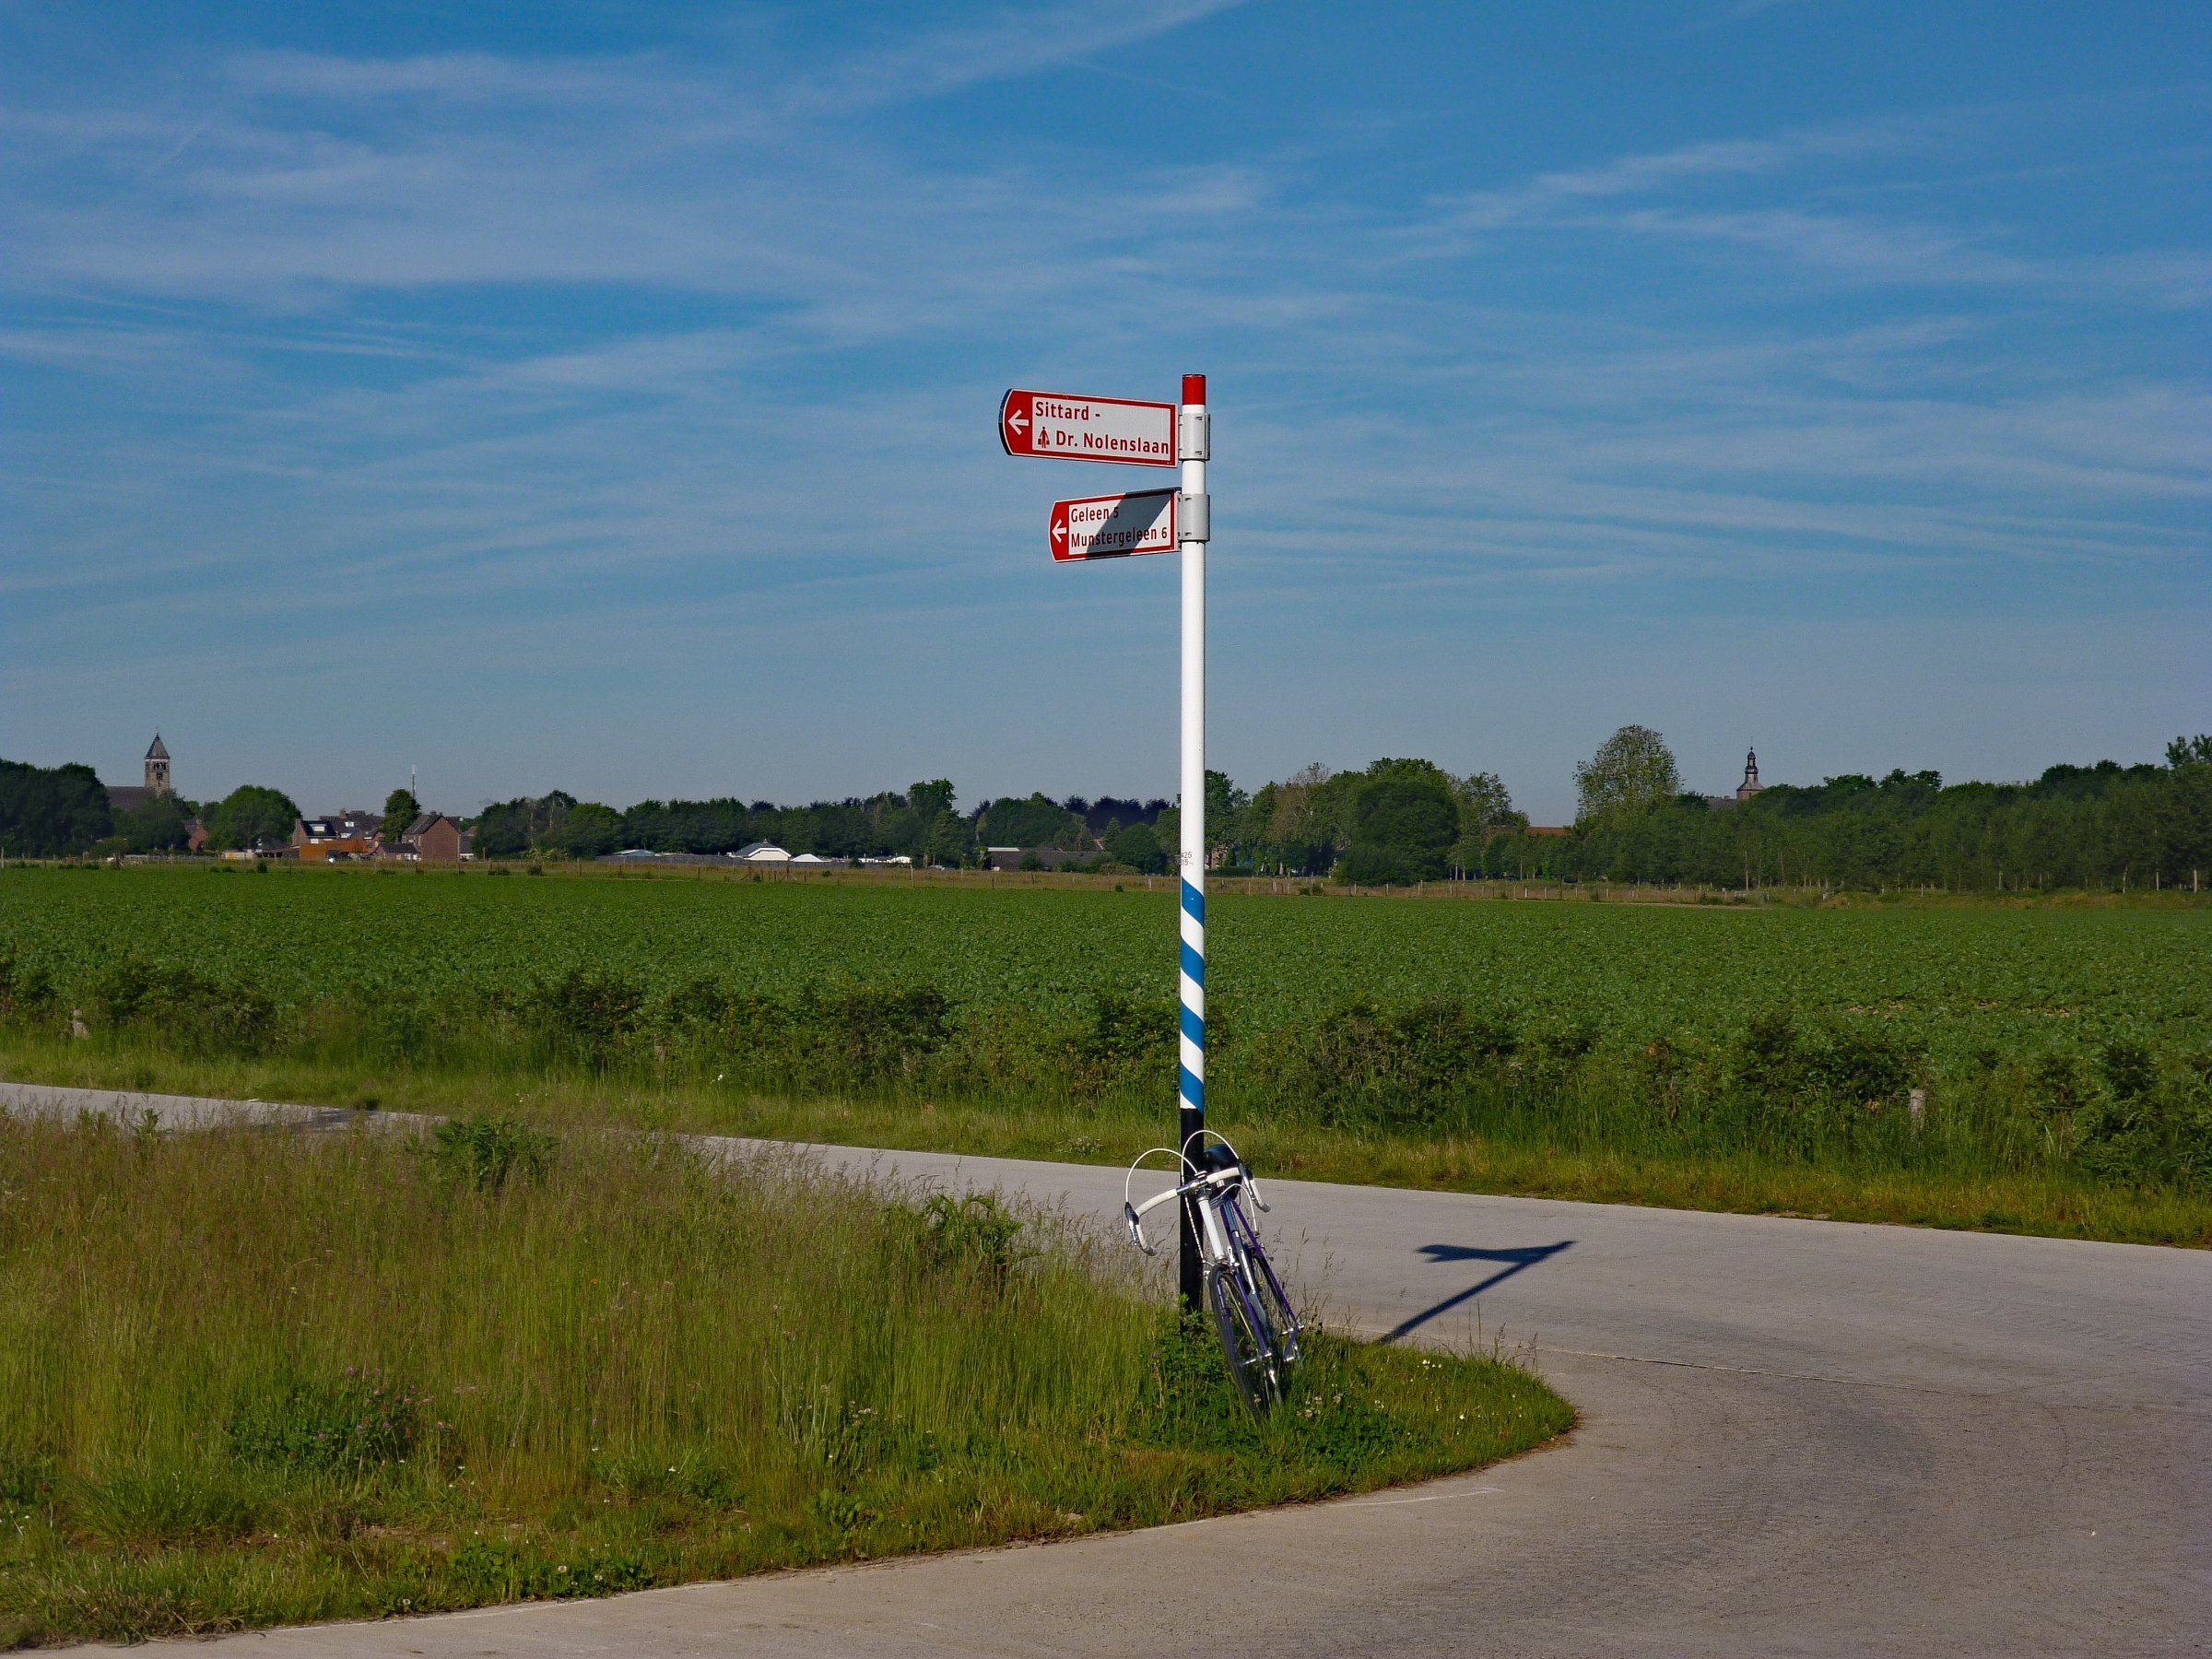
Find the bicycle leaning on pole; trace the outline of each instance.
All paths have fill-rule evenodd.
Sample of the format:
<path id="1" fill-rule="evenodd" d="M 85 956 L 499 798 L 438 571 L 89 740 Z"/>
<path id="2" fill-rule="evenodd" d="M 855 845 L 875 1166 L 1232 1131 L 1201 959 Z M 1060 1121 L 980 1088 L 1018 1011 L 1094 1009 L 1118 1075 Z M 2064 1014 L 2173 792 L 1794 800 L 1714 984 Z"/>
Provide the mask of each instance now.
<path id="1" fill-rule="evenodd" d="M 1134 1245 L 1148 1256 L 1161 1253 L 1144 1234 L 1144 1217 L 1162 1206 L 1187 1199 L 1194 1214 L 1202 1263 L 1204 1295 L 1239 1394 L 1254 1416 L 1263 1415 L 1284 1399 L 1289 1375 L 1301 1357 L 1301 1325 L 1242 1206 L 1246 1194 L 1262 1213 L 1269 1209 L 1250 1170 L 1225 1137 L 1202 1130 L 1188 1137 L 1181 1152 L 1167 1147 L 1150 1148 L 1134 1161 L 1125 1180 L 1124 1215 Z M 1177 1159 L 1182 1182 L 1138 1205 L 1131 1197 L 1135 1175 L 1149 1158 L 1161 1153 Z"/>

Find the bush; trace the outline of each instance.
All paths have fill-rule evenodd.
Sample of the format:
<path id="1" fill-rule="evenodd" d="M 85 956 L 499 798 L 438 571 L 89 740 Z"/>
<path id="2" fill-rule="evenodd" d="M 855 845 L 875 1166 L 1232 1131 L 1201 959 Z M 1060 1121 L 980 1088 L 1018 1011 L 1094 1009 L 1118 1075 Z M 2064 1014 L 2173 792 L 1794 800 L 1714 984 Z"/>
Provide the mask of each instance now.
<path id="1" fill-rule="evenodd" d="M 700 976 L 666 993 L 653 1011 L 653 1021 L 665 1035 L 678 1042 L 695 1045 L 707 1056 L 768 1063 L 784 1055 L 795 1022 L 793 1009 L 771 996 L 734 991 L 715 981 Z"/>
<path id="2" fill-rule="evenodd" d="M 539 984 L 519 1000 L 524 1017 L 558 1052 L 602 1068 L 613 1060 L 641 1024 L 644 1005 L 643 993 L 632 983 L 605 973 L 576 970 L 559 980 Z"/>
<path id="3" fill-rule="evenodd" d="M 1523 1057 L 1530 1077 L 1552 1084 L 1563 1082 L 1596 1048 L 1601 1033 L 1597 1022 L 1587 1015 L 1571 1015 L 1556 1018 L 1527 1033 L 1522 1043 Z"/>
<path id="4" fill-rule="evenodd" d="M 1022 1220 L 993 1195 L 972 1194 L 958 1199 L 940 1193 L 931 1197 L 918 1211 L 921 1260 L 935 1272 L 970 1275 L 995 1288 L 1002 1288 L 1014 1265 L 1030 1253 L 1017 1247 L 1022 1230 Z"/>
<path id="5" fill-rule="evenodd" d="M 853 1082 L 876 1082 L 914 1076 L 950 1037 L 950 1003 L 943 992 L 933 986 L 905 988 L 853 985 L 807 994 L 799 1004 L 798 1018 L 812 1043 L 817 1064 L 835 1078 Z"/>
<path id="6" fill-rule="evenodd" d="M 1100 994 L 1089 1024 L 1079 1031 L 1072 1046 L 1080 1081 L 1093 1088 L 1154 1086 L 1164 1094 L 1173 1088 L 1179 1052 L 1179 1003 L 1175 997 L 1128 995 L 1107 992 Z"/>
<path id="7" fill-rule="evenodd" d="M 493 1195 L 502 1191 L 512 1175 L 519 1173 L 534 1182 L 543 1181 L 557 1142 L 553 1136 L 523 1122 L 478 1113 L 466 1118 L 447 1120 L 438 1124 L 429 1144 L 433 1168 L 441 1181 Z"/>
<path id="8" fill-rule="evenodd" d="M 1509 1010 L 1472 1007 L 1456 998 L 1430 996 L 1394 1012 L 1364 998 L 1343 1002 L 1323 1015 L 1307 1037 L 1278 1042 L 1260 1065 L 1280 1070 L 1279 1085 L 1324 1123 L 1375 1121 L 1401 1124 L 1431 1120 L 1485 1079 L 1497 1077 L 1521 1046 L 1517 1019 Z"/>
<path id="9" fill-rule="evenodd" d="M 21 964 L 13 953 L 0 953 L 0 1025 L 29 1026 L 44 1022 L 54 1014 L 59 1002 L 50 977 L 41 966 Z"/>
<path id="10" fill-rule="evenodd" d="M 86 987 L 87 1007 L 94 1023 L 111 1031 L 141 1030 L 171 1048 L 186 1051 L 256 1054 L 270 1046 L 276 1024 L 274 1005 L 265 994 L 250 986 L 214 980 L 182 966 L 156 966 L 132 956 L 107 964 L 91 976 Z"/>
<path id="11" fill-rule="evenodd" d="M 1826 1021 L 1801 1029 L 1790 1010 L 1778 1008 L 1754 1013 L 1723 1060 L 1725 1102 L 1754 1143 L 1768 1150 L 1803 1157 L 1837 1141 L 1856 1146 L 1875 1134 L 1886 1108 L 1902 1105 L 1912 1082 L 1924 1072 L 1924 1057 L 1885 1036 Z"/>
<path id="12" fill-rule="evenodd" d="M 2069 1120 L 2095 1099 L 2095 1086 L 2080 1055 L 2068 1048 L 2048 1051 L 2032 1063 L 2028 1076 L 2028 1096 L 2031 1111 Z"/>
<path id="13" fill-rule="evenodd" d="M 2108 1092 L 2085 1102 L 2075 1120 L 2075 1152 L 2083 1168 L 2104 1178 L 2137 1182 L 2168 1182 L 2199 1190 L 2212 1188 L 2212 1054 L 2193 1056 L 2169 1075 L 2162 1076 L 2150 1051 L 2124 1038 L 2105 1044 L 2097 1059 Z"/>

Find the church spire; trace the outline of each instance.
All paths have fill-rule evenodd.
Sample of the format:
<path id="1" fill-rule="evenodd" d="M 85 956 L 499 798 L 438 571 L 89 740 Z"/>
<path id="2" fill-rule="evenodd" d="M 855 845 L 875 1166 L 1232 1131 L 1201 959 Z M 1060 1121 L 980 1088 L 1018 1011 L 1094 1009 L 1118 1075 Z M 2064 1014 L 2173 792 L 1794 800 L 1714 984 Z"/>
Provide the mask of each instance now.
<path id="1" fill-rule="evenodd" d="M 1747 753 L 1743 781 L 1735 793 L 1735 798 L 1738 802 L 1747 800 L 1762 790 L 1760 782 L 1755 748 L 1749 748 Z"/>

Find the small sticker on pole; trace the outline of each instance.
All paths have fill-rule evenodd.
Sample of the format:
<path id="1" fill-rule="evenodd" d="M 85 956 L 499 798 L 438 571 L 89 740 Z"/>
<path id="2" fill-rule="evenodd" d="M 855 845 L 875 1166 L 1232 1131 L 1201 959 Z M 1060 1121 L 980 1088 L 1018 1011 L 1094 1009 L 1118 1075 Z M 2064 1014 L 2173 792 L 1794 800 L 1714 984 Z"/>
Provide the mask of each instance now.
<path id="1" fill-rule="evenodd" d="M 1178 545 L 1179 491 L 1169 489 L 1063 500 L 1053 503 L 1048 536 L 1054 560 L 1068 561 L 1175 551 Z"/>
<path id="2" fill-rule="evenodd" d="M 1167 467 L 1178 466 L 1177 405 L 1017 389 L 1008 391 L 1002 401 L 999 435 L 1006 452 L 1011 455 Z"/>

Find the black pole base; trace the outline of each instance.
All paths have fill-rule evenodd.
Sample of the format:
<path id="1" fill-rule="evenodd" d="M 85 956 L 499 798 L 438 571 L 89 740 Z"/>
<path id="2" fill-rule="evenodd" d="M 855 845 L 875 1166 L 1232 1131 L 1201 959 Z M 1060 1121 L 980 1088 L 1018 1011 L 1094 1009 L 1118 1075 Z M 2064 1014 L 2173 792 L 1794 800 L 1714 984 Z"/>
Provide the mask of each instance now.
<path id="1" fill-rule="evenodd" d="M 1194 1313 L 1203 1311 L 1203 1264 L 1194 1201 L 1186 1198 L 1181 1206 L 1179 1279 L 1181 1303 L 1185 1312 Z M 1179 1110 L 1178 1150 L 1190 1149 L 1193 1137 L 1205 1130 L 1205 1112 L 1184 1104 Z M 1178 1174 L 1179 1182 L 1187 1177 Z"/>

